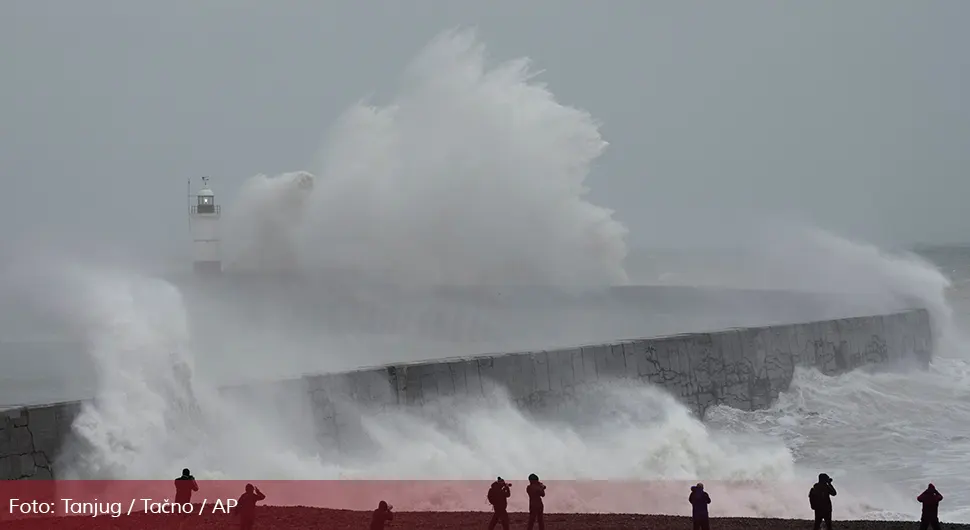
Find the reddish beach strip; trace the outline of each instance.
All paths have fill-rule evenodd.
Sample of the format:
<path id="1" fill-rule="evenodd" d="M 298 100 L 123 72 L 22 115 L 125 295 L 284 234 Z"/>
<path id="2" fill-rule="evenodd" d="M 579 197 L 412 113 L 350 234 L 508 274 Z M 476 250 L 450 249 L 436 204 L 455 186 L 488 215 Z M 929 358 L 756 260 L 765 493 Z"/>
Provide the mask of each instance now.
<path id="1" fill-rule="evenodd" d="M 41 529 L 74 530 L 115 529 L 120 530 L 187 529 L 230 529 L 239 527 L 238 519 L 230 515 L 208 513 L 201 515 L 169 515 L 138 513 L 121 517 L 99 516 L 42 517 L 0 522 L 0 530 L 34 530 Z M 368 528 L 371 514 L 366 512 L 297 507 L 258 506 L 254 529 L 276 530 L 301 529 L 357 530 Z M 633 530 L 655 529 L 692 530 L 690 518 L 669 516 L 616 514 L 549 514 L 545 515 L 545 527 L 550 530 L 606 530 L 610 529 Z M 395 520 L 387 525 L 386 529 L 461 530 L 486 530 L 491 514 L 487 512 L 403 512 L 395 514 Z M 813 521 L 772 519 L 711 518 L 711 530 L 810 530 Z M 835 520 L 833 526 L 841 530 L 916 530 L 920 524 L 915 521 L 894 522 L 876 521 L 845 521 Z M 525 529 L 528 518 L 527 513 L 511 513 L 510 520 L 512 529 Z M 943 527 L 948 530 L 970 530 L 970 525 L 949 524 L 943 520 Z"/>

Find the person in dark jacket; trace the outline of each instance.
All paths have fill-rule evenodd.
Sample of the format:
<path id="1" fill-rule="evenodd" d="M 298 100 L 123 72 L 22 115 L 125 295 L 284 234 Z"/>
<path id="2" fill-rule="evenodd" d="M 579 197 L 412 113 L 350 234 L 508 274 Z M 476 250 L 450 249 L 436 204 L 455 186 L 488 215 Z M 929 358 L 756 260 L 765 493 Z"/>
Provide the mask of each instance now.
<path id="1" fill-rule="evenodd" d="M 493 507 L 494 512 L 487 530 L 493 530 L 500 521 L 504 530 L 509 530 L 510 524 L 507 509 L 508 499 L 510 496 L 510 484 L 506 483 L 501 477 L 497 477 L 496 481 L 492 483 L 487 495 L 487 499 Z"/>
<path id="2" fill-rule="evenodd" d="M 387 522 L 393 521 L 393 511 L 392 513 L 393 506 L 389 505 L 386 501 L 381 500 L 377 509 L 373 513 L 370 530 L 384 530 L 386 521 Z"/>
<path id="3" fill-rule="evenodd" d="M 237 502 L 236 508 L 236 512 L 240 519 L 240 526 L 241 530 L 252 530 L 255 520 L 255 513 L 256 503 L 267 498 L 260 491 L 251 484 L 245 485 L 245 492 L 240 497 Z"/>
<path id="4" fill-rule="evenodd" d="M 935 488 L 934 484 L 930 483 L 925 491 L 917 497 L 917 501 L 922 503 L 922 511 L 920 525 L 920 530 L 927 530 L 930 526 L 935 530 L 941 530 L 941 526 L 938 515 L 938 510 L 939 504 L 943 499 L 942 494 Z"/>
<path id="5" fill-rule="evenodd" d="M 182 470 L 182 475 L 175 480 L 175 486 L 176 492 L 175 499 L 175 503 L 181 504 L 190 503 L 193 492 L 200 491 L 197 484 L 189 469 L 186 468 Z"/>
<path id="6" fill-rule="evenodd" d="M 694 530 L 709 530 L 709 519 L 708 506 L 711 502 L 709 494 L 705 491 L 703 483 L 699 483 L 691 487 L 691 492 L 688 499 L 692 506 L 692 518 Z"/>
<path id="7" fill-rule="evenodd" d="M 529 519 L 527 529 L 532 530 L 537 521 L 539 530 L 544 530 L 543 514 L 544 510 L 543 498 L 545 495 L 546 486 L 540 482 L 537 474 L 530 474 L 528 478 L 529 484 L 526 489 L 529 499 Z"/>
<path id="8" fill-rule="evenodd" d="M 819 530 L 822 521 L 825 521 L 827 530 L 832 530 L 832 524 L 831 520 L 832 512 L 832 504 L 831 497 L 838 495 L 832 483 L 832 479 L 826 473 L 821 473 L 818 478 L 818 482 L 814 484 L 809 493 L 810 504 L 815 513 L 814 530 Z"/>

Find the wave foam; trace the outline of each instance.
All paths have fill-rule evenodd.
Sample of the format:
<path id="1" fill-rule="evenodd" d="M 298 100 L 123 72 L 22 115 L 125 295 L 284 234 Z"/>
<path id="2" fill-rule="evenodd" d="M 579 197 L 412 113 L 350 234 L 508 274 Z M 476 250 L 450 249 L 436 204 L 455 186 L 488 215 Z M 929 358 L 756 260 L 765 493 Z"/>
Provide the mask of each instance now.
<path id="1" fill-rule="evenodd" d="M 78 443 L 69 477 L 135 479 L 164 477 L 188 465 L 199 478 L 287 478 L 294 479 L 371 478 L 478 479 L 499 474 L 514 476 L 536 471 L 549 479 L 715 480 L 760 482 L 783 481 L 794 479 L 793 459 L 783 444 L 749 436 L 735 437 L 711 432 L 674 398 L 655 388 L 626 384 L 591 388 L 577 398 L 576 405 L 545 420 L 532 419 L 501 392 L 479 400 L 445 400 L 407 411 L 360 411 L 365 435 L 372 449 L 366 459 L 326 455 L 307 429 L 306 389 L 295 383 L 290 387 L 223 394 L 193 372 L 194 360 L 179 291 L 161 280 L 87 272 L 74 277 L 85 282 L 75 291 L 86 312 L 71 312 L 88 331 L 89 351 L 99 367 L 98 393 L 73 424 Z M 551 503 L 575 510 L 596 510 L 608 500 L 585 500 L 577 491 Z M 463 500 L 450 509 L 479 509 Z M 640 500 L 624 508 L 639 511 L 644 508 Z"/>
<path id="2" fill-rule="evenodd" d="M 167 476 L 189 466 L 200 479 L 403 479 L 461 480 L 499 475 L 513 477 L 535 472 L 557 484 L 557 496 L 548 500 L 551 511 L 614 511 L 686 514 L 679 486 L 702 479 L 718 501 L 718 515 L 784 517 L 804 510 L 804 494 L 814 472 L 796 467 L 792 452 L 772 434 L 711 429 L 696 418 L 672 396 L 656 388 L 627 382 L 590 387 L 576 395 L 575 402 L 540 420 L 523 412 L 501 391 L 481 399 L 448 399 L 404 411 L 359 410 L 368 457 L 337 456 L 315 441 L 306 390 L 299 383 L 222 394 L 192 371 L 194 361 L 180 296 L 174 287 L 150 278 L 90 273 L 76 277 L 85 280 L 81 301 L 88 309 L 79 320 L 87 328 L 91 353 L 100 370 L 99 392 L 75 422 L 77 465 L 71 469 L 71 478 L 145 479 Z M 422 491 L 423 497 L 403 493 L 396 506 L 456 510 L 481 509 L 480 497 L 445 484 Z M 647 500 L 636 494 L 639 486 L 623 489 L 627 494 L 597 494 L 585 480 L 667 483 Z M 870 497 L 848 493 L 843 501 L 853 517 L 874 517 L 879 513 Z"/>
<path id="3" fill-rule="evenodd" d="M 838 480 L 853 480 L 854 487 L 899 499 L 898 503 L 882 502 L 873 505 L 883 507 L 871 514 L 871 518 L 918 517 L 920 508 L 914 497 L 931 481 L 953 498 L 970 492 L 970 482 L 966 478 L 965 456 L 970 448 L 970 440 L 959 426 L 970 423 L 967 386 L 970 363 L 961 359 L 937 359 L 928 372 L 893 372 L 871 373 L 857 371 L 833 377 L 824 376 L 816 370 L 797 369 L 791 388 L 768 410 L 746 412 L 719 406 L 709 411 L 710 426 L 730 432 L 757 434 L 783 440 L 792 451 L 799 466 L 827 472 Z M 965 520 L 952 504 L 951 510 L 943 509 L 943 515 L 954 520 Z"/>
<path id="4" fill-rule="evenodd" d="M 535 81 L 527 59 L 512 60 L 489 67 L 484 48 L 473 31 L 451 31 L 433 40 L 406 69 L 398 95 L 383 108 L 360 102 L 346 111 L 332 130 L 321 172 L 303 206 L 295 209 L 287 203 L 288 176 L 278 178 L 254 177 L 233 206 L 235 225 L 228 224 L 227 248 L 258 248 L 259 255 L 288 256 L 274 262 L 259 262 L 258 266 L 271 269 L 301 267 L 313 270 L 336 269 L 371 273 L 401 284 L 535 284 L 594 286 L 625 283 L 626 228 L 612 218 L 612 211 L 587 202 L 585 182 L 591 165 L 607 146 L 590 114 L 559 103 L 548 89 Z M 254 267 L 253 254 L 238 250 L 227 262 Z M 285 217 L 298 209 L 300 217 Z"/>

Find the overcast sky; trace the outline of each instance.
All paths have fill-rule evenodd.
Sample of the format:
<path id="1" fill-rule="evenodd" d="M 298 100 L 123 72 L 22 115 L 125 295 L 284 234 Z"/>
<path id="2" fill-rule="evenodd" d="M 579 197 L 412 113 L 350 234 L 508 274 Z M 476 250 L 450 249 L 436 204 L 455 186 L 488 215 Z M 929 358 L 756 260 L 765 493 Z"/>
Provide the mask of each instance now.
<path id="1" fill-rule="evenodd" d="M 166 252 L 186 246 L 185 179 L 210 174 L 221 197 L 232 196 L 247 176 L 305 169 L 315 173 L 327 130 L 339 113 L 364 96 L 384 97 L 409 60 L 437 33 L 459 25 L 475 26 L 496 61 L 530 56 L 559 101 L 586 109 L 603 122 L 602 133 L 609 145 L 589 181 L 591 201 L 611 208 L 630 229 L 631 246 L 705 244 L 740 238 L 741 225 L 778 215 L 808 219 L 843 234 L 887 244 L 966 241 L 969 227 L 970 107 L 964 102 L 970 91 L 970 1 L 665 2 L 641 0 L 470 1 L 170 0 L 156 2 L 9 0 L 0 14 L 0 243 L 20 237 L 73 236 L 75 241 L 100 241 L 146 252 Z"/>

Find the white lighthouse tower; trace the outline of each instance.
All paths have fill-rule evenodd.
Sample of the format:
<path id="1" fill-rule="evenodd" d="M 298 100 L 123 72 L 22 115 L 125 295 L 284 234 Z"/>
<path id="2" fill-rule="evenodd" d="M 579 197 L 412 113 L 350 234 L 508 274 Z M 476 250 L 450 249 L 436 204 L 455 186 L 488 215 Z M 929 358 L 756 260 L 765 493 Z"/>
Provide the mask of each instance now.
<path id="1" fill-rule="evenodd" d="M 202 177 L 202 187 L 194 197 L 191 193 L 191 178 L 189 182 L 189 197 L 190 205 L 189 209 L 190 229 L 193 240 L 193 247 L 192 251 L 195 271 L 202 274 L 217 274 L 222 272 L 219 224 L 221 212 L 221 206 L 216 204 L 214 192 L 208 186 L 208 177 Z"/>

